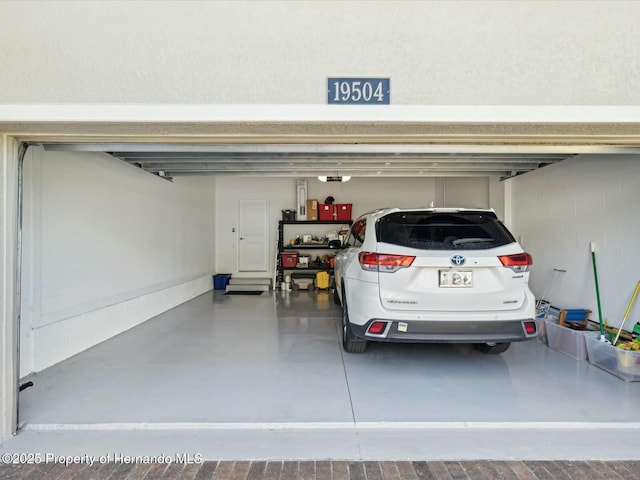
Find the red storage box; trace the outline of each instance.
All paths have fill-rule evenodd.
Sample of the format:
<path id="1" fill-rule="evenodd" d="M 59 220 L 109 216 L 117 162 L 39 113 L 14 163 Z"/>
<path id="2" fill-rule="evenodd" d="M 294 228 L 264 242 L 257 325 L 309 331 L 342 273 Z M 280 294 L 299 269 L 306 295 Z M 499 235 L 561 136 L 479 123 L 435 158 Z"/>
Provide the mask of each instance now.
<path id="1" fill-rule="evenodd" d="M 352 219 L 352 204 L 336 204 L 335 209 L 336 207 L 337 220 L 342 221 L 348 221 Z"/>
<path id="2" fill-rule="evenodd" d="M 321 221 L 333 221 L 335 216 L 335 204 L 318 204 L 318 219 Z"/>
<path id="3" fill-rule="evenodd" d="M 298 252 L 292 252 L 290 253 L 281 253 L 281 257 L 282 267 L 285 268 L 296 268 L 297 264 L 298 254 Z"/>

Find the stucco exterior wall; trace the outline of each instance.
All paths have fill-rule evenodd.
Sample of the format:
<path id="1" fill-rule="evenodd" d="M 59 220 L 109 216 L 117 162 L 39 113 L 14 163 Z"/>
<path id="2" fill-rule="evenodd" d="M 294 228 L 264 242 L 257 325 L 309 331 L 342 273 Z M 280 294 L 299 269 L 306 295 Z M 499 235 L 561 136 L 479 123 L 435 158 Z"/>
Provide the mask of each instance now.
<path id="1" fill-rule="evenodd" d="M 0 3 L 0 16 L 6 20 L 0 32 L 0 65 L 11 65 L 0 78 L 0 103 L 179 103 L 212 104 L 326 104 L 326 77 L 337 76 L 378 76 L 391 78 L 391 105 L 640 105 L 640 32 L 633 19 L 640 17 L 640 2 L 590 1 L 561 2 L 417 1 L 220 1 L 210 2 L 176 1 L 157 2 L 131 1 L 4 1 Z"/>

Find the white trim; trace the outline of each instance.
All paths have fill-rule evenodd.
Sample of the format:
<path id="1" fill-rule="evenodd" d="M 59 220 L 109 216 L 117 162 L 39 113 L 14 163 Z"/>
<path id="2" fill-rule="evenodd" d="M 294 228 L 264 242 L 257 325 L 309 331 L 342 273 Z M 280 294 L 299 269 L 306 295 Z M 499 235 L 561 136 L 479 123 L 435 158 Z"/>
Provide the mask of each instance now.
<path id="1" fill-rule="evenodd" d="M 130 291 L 78 305 L 55 312 L 43 313 L 40 318 L 35 321 L 33 327 L 36 330 L 61 321 L 84 314 L 87 314 L 108 307 L 134 299 L 143 297 L 150 294 L 168 290 L 174 287 L 183 285 L 193 281 L 212 276 L 212 274 L 205 272 L 186 276 L 140 288 Z"/>
<path id="2" fill-rule="evenodd" d="M 503 221 L 506 227 L 511 231 L 513 226 L 513 208 L 512 197 L 513 193 L 512 184 L 508 179 L 503 182 L 504 186 L 504 216 Z"/>
<path id="3" fill-rule="evenodd" d="M 399 154 L 453 154 L 466 155 L 516 154 L 531 155 L 562 154 L 640 154 L 640 147 L 605 145 L 546 145 L 542 144 L 528 145 L 468 144 L 307 144 L 215 144 L 199 143 L 195 138 L 191 144 L 155 142 L 151 143 L 96 142 L 88 143 L 68 142 L 44 143 L 44 149 L 49 151 L 98 152 L 122 152 L 163 153 L 167 152 L 178 153 L 247 153 L 251 154 L 278 153 L 287 154 L 291 153 L 347 155 L 357 153 L 382 154 L 392 155 Z M 469 162 L 474 159 L 464 159 Z"/>
<path id="4" fill-rule="evenodd" d="M 413 105 L 361 106 L 302 104 L 274 105 L 264 104 L 250 105 L 122 104 L 0 104 L 0 122 L 113 122 L 122 123 L 145 122 L 359 122 L 422 122 L 445 123 L 479 123 L 483 124 L 502 123 L 597 123 L 640 122 L 640 106 L 474 106 Z"/>
<path id="5" fill-rule="evenodd" d="M 160 431 L 183 430 L 341 430 L 374 430 L 378 429 L 427 430 L 579 430 L 600 430 L 605 429 L 628 430 L 640 430 L 640 422 L 545 422 L 354 422 L 290 422 L 224 423 L 185 422 L 151 423 L 142 422 L 112 423 L 52 424 L 26 424 L 22 429 L 26 431 L 82 431 L 87 430 L 104 431 L 139 430 Z"/>
<path id="6" fill-rule="evenodd" d="M 11 137 L 0 135 L 0 441 L 9 437 L 15 432 L 17 407 L 17 369 L 18 355 L 17 348 L 16 295 L 16 268 L 17 254 L 16 250 L 17 230 L 17 170 L 18 166 L 17 151 L 17 142 Z"/>

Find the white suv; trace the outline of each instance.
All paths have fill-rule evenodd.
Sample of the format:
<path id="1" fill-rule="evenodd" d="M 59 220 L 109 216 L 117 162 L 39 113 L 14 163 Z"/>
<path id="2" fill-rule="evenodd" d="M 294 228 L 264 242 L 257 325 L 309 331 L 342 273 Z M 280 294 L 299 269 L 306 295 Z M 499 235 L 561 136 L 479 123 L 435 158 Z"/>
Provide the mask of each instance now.
<path id="1" fill-rule="evenodd" d="M 481 351 L 487 353 L 501 353 L 507 350 L 512 342 L 536 338 L 535 299 L 528 286 L 529 270 L 532 260 L 498 219 L 493 210 L 439 208 L 417 209 L 392 208 L 371 212 L 358 218 L 353 224 L 335 263 L 335 302 L 342 305 L 342 333 L 344 350 L 354 353 L 364 352 L 369 341 L 398 342 L 441 342 L 472 343 Z"/>

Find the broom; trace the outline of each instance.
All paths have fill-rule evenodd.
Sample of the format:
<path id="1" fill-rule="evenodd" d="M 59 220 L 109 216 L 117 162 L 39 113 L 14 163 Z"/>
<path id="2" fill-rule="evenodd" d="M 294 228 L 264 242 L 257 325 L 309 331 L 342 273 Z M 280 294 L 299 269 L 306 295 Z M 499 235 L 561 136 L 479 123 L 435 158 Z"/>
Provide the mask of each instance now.
<path id="1" fill-rule="evenodd" d="M 599 316 L 600 336 L 600 340 L 604 342 L 606 341 L 604 333 L 604 325 L 602 317 L 600 296 L 598 280 L 596 261 L 595 249 L 595 245 L 592 241 L 590 244 L 593 269 L 594 273 L 595 286 L 597 299 L 598 312 Z"/>
<path id="2" fill-rule="evenodd" d="M 639 291 L 640 291 L 640 281 L 638 281 L 634 292 L 631 299 L 624 316 L 622 323 L 619 328 L 613 344 L 615 346 L 619 338 L 625 323 L 628 317 L 633 306 Z"/>

